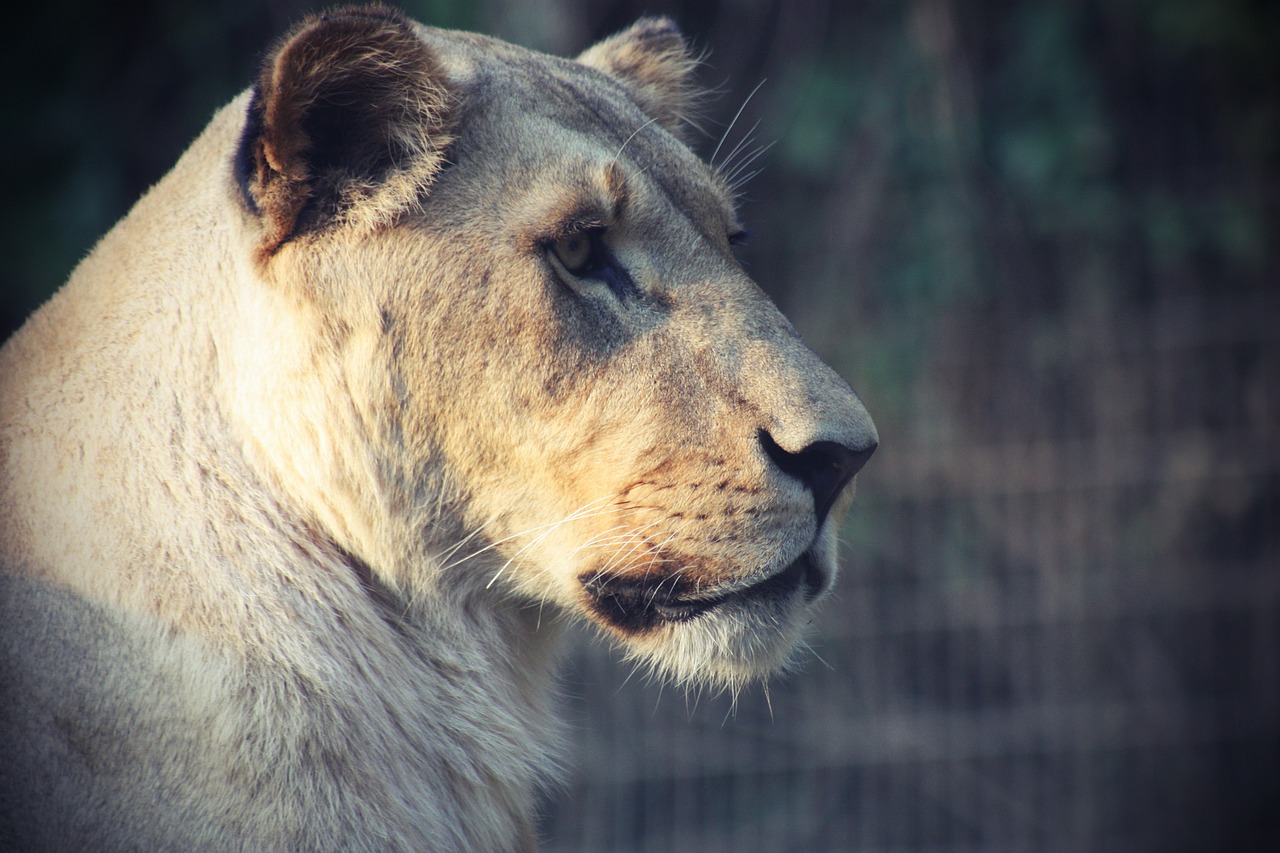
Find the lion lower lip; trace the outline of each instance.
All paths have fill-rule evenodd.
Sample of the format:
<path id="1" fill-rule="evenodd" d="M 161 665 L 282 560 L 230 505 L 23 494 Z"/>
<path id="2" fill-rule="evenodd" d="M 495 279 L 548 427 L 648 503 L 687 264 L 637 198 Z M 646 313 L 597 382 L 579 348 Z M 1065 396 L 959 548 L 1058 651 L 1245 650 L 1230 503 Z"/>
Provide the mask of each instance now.
<path id="1" fill-rule="evenodd" d="M 747 588 L 737 594 L 743 597 L 750 598 L 778 597 L 791 594 L 808 574 L 811 568 L 811 561 L 807 552 L 791 563 L 785 570 Z"/>
<path id="2" fill-rule="evenodd" d="M 806 596 L 809 600 L 816 596 L 822 586 L 822 573 L 813 560 L 809 552 L 805 552 L 782 571 L 742 589 L 708 599 L 679 600 L 680 605 L 702 605 L 698 613 L 732 600 L 755 600 L 790 596 L 803 582 L 806 586 Z"/>
<path id="3" fill-rule="evenodd" d="M 677 600 L 654 604 L 654 610 L 668 621 L 685 621 L 692 619 L 728 600 L 726 595 L 714 598 L 697 600 Z"/>
<path id="4" fill-rule="evenodd" d="M 584 581 L 584 585 L 591 594 L 592 606 L 596 613 L 618 628 L 631 631 L 645 630 L 658 624 L 689 621 L 731 601 L 748 602 L 784 598 L 793 594 L 803 583 L 806 587 L 806 598 L 812 600 L 821 589 L 824 577 L 807 551 L 794 561 L 784 570 L 744 588 L 708 597 L 682 595 L 680 590 L 664 581 L 656 584 L 622 578 L 595 577 Z"/>

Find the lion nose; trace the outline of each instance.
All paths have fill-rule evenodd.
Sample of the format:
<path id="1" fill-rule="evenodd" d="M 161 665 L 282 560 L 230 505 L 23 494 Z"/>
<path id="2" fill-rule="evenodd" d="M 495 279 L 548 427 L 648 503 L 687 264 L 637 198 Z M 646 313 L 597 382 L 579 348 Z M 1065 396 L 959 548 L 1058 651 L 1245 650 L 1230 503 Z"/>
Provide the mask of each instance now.
<path id="1" fill-rule="evenodd" d="M 768 456 L 782 472 L 797 479 L 808 488 L 813 495 L 818 526 L 821 526 L 835 500 L 873 454 L 879 444 L 875 439 L 868 438 L 863 446 L 851 447 L 836 441 L 818 441 L 810 444 L 798 452 L 791 452 L 782 448 L 767 431 L 762 429 L 759 433 L 759 439 Z"/>

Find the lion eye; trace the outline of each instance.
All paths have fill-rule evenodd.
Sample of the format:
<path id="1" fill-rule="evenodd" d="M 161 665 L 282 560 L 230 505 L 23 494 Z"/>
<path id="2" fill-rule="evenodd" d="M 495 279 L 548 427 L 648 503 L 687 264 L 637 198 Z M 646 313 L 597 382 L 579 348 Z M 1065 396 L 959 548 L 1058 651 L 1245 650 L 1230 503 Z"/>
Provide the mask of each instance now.
<path id="1" fill-rule="evenodd" d="M 561 270 L 560 276 L 566 285 L 576 290 L 581 289 L 584 281 L 600 282 L 607 286 L 620 300 L 640 297 L 640 291 L 625 268 L 618 262 L 604 241 L 605 228 L 592 228 L 565 235 L 547 244 L 546 250 Z"/>
<path id="2" fill-rule="evenodd" d="M 579 276 L 587 274 L 594 258 L 593 243 L 593 232 L 578 232 L 560 238 L 553 243 L 551 247 L 557 259 L 569 273 Z"/>

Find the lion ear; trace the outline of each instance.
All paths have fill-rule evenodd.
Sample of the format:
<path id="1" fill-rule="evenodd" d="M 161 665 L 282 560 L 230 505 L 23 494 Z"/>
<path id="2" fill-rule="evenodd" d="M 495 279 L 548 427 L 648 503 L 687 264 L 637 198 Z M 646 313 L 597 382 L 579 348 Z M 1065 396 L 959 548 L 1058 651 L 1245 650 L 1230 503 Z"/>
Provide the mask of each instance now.
<path id="1" fill-rule="evenodd" d="M 451 94 L 438 63 L 407 20 L 389 9 L 375 8 L 344 8 L 306 20 L 283 38 L 265 62 L 254 90 L 237 158 L 238 178 L 249 205 L 264 221 L 261 251 L 268 256 L 294 235 L 335 222 L 371 227 L 387 224 L 421 197 L 443 165 L 449 139 Z"/>
<path id="2" fill-rule="evenodd" d="M 698 63 L 675 22 L 665 17 L 641 18 L 629 28 L 594 45 L 580 55 L 577 61 L 612 75 L 626 85 L 641 108 L 671 132 L 679 133 L 695 104 L 697 93 L 694 73 Z"/>

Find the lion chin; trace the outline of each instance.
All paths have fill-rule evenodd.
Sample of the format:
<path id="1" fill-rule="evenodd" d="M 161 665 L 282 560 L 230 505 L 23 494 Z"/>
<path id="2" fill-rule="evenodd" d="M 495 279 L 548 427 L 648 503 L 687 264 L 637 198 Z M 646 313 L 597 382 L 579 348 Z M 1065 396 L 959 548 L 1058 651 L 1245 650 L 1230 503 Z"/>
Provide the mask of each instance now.
<path id="1" fill-rule="evenodd" d="M 532 851 L 538 796 L 556 768 L 562 728 L 556 697 L 557 626 L 574 619 L 594 624 L 626 654 L 679 684 L 738 688 L 788 666 L 818 603 L 836 580 L 836 531 L 879 436 L 858 395 L 808 348 L 734 257 L 745 233 L 726 177 L 695 154 L 683 135 L 699 93 L 695 59 L 672 21 L 646 18 L 573 59 L 553 58 L 475 34 L 432 29 L 381 6 L 339 8 L 302 21 L 269 50 L 255 83 L 223 108 L 177 163 L 93 249 L 63 288 L 0 349 L 0 842 L 21 849 Z"/>
<path id="2" fill-rule="evenodd" d="M 791 660 L 798 639 L 811 614 L 811 606 L 830 588 L 834 567 L 809 549 L 781 569 L 761 579 L 721 589 L 694 590 L 670 578 L 639 578 L 598 574 L 582 578 L 589 617 L 610 633 L 620 638 L 633 659 L 642 661 L 667 678 L 687 686 L 719 686 L 734 690 L 786 667 Z"/>

